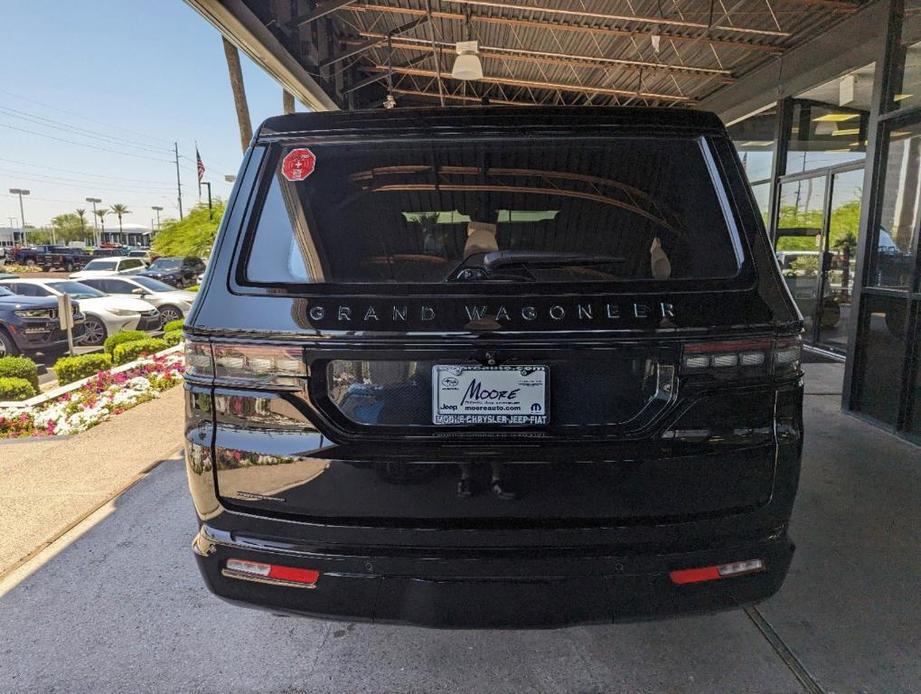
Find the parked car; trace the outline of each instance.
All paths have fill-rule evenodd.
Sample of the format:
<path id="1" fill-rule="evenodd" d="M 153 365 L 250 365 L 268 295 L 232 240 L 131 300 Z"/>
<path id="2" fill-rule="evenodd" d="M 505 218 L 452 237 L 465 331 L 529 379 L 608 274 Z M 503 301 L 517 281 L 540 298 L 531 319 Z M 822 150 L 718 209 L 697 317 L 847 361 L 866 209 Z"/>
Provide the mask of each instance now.
<path id="1" fill-rule="evenodd" d="M 21 296 L 54 297 L 64 294 L 70 295 L 73 300 L 77 300 L 85 317 L 85 327 L 81 345 L 96 346 L 103 344 L 107 336 L 126 330 L 157 331 L 161 326 L 161 317 L 155 306 L 139 297 L 109 296 L 95 288 L 74 280 L 56 279 L 19 279 L 10 281 L 1 281 L 0 285 Z"/>
<path id="2" fill-rule="evenodd" d="M 0 271 L 4 270 L 7 258 L 7 250 L 4 246 L 0 246 Z"/>
<path id="3" fill-rule="evenodd" d="M 733 144 L 717 116 L 697 110 L 585 107 L 497 107 L 296 113 L 267 120 L 254 136 L 213 249 L 207 279 L 185 324 L 186 468 L 200 527 L 192 547 L 209 589 L 233 602 L 323 617 L 466 627 L 546 627 L 738 608 L 773 595 L 784 581 L 794 549 L 787 530 L 798 480 L 803 433 L 800 316 L 787 291 Z"/>
<path id="4" fill-rule="evenodd" d="M 68 349 L 68 343 L 66 331 L 60 328 L 57 299 L 21 296 L 15 294 L 5 287 L 0 286 L 0 357 L 16 355 L 21 353 L 30 354 L 38 352 L 49 355 L 62 353 Z M 84 318 L 78 303 L 73 303 L 74 318 L 73 337 L 77 341 L 82 337 L 84 328 Z"/>
<path id="5" fill-rule="evenodd" d="M 175 320 L 183 318 L 188 313 L 196 297 L 195 293 L 177 289 L 155 279 L 140 274 L 132 276 L 106 277 L 88 278 L 82 282 L 109 295 L 118 296 L 132 296 L 140 298 L 157 308 L 163 324 Z"/>
<path id="6" fill-rule="evenodd" d="M 123 256 L 111 256 L 113 257 L 95 258 L 89 261 L 81 271 L 72 273 L 68 276 L 72 279 L 81 280 L 86 278 L 128 274 L 137 274 L 145 269 L 146 265 L 142 259 Z"/>
<path id="7" fill-rule="evenodd" d="M 203 272 L 205 265 L 201 259 L 193 256 L 181 257 L 166 256 L 155 259 L 149 267 L 140 274 L 163 282 L 177 288 L 184 288 L 196 284 L 199 274 Z"/>
<path id="8" fill-rule="evenodd" d="M 83 268 L 92 258 L 91 254 L 83 248 L 53 245 L 48 244 L 31 247 L 21 248 L 17 251 L 17 262 L 30 267 L 39 267 L 45 271 L 61 269 L 69 272 Z"/>

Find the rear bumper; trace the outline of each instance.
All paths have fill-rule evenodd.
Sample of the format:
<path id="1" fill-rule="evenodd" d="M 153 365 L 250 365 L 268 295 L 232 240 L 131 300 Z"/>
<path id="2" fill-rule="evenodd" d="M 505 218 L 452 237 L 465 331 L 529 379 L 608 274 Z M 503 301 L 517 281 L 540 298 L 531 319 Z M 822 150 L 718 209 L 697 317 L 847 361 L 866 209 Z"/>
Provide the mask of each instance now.
<path id="1" fill-rule="evenodd" d="M 323 618 L 448 628 L 535 628 L 632 621 L 737 608 L 763 600 L 780 589 L 795 549 L 785 533 L 729 546 L 689 552 L 575 556 L 564 549 L 493 552 L 440 556 L 437 551 L 383 555 L 342 554 L 242 537 L 203 525 L 192 546 L 208 589 L 226 600 L 254 607 Z M 321 571 L 313 589 L 256 582 L 225 576 L 222 571 L 229 558 L 277 564 Z M 677 585 L 670 580 L 669 571 L 762 558 L 765 571 L 700 583 Z"/>

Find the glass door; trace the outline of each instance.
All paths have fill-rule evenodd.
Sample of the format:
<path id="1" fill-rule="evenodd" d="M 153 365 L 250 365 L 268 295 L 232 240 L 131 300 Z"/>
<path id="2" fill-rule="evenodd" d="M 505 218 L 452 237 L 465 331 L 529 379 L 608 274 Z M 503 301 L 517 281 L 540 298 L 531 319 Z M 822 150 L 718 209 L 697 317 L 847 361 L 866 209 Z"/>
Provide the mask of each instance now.
<path id="1" fill-rule="evenodd" d="M 779 206 L 776 230 L 775 250 L 783 277 L 805 320 L 805 339 L 813 343 L 816 338 L 816 322 L 819 303 L 816 297 L 821 296 L 820 287 L 827 197 L 829 176 L 823 173 L 813 176 L 782 180 L 779 189 Z"/>
<path id="2" fill-rule="evenodd" d="M 829 202 L 827 213 L 827 231 L 824 235 L 819 278 L 819 291 L 823 299 L 817 306 L 818 313 L 815 319 L 817 344 L 833 351 L 846 353 L 848 344 L 848 324 L 851 313 L 851 302 L 856 264 L 857 239 L 859 229 L 864 172 L 862 168 L 835 173 L 831 175 Z"/>
<path id="3" fill-rule="evenodd" d="M 805 340 L 810 344 L 844 355 L 847 350 L 851 301 L 856 264 L 857 237 L 859 228 L 864 168 L 862 163 L 855 166 L 836 167 L 820 170 L 808 175 L 801 174 L 780 179 L 780 200 L 775 249 L 784 279 L 804 318 L 805 326 Z"/>

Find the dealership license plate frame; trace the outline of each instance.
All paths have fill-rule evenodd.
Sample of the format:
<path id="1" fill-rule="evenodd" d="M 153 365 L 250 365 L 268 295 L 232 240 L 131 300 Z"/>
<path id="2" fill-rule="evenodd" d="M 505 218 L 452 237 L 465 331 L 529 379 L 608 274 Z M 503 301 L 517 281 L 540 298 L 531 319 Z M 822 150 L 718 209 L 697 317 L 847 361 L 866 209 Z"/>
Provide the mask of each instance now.
<path id="1" fill-rule="evenodd" d="M 464 364 L 434 364 L 432 368 L 432 421 L 434 425 L 455 426 L 492 426 L 513 427 L 544 426 L 549 423 L 549 366 L 536 364 L 487 366 Z M 465 392 L 471 381 L 478 375 L 482 378 L 481 384 L 488 389 L 507 390 L 517 387 L 525 391 L 520 399 L 520 411 L 497 412 L 476 412 L 472 407 L 450 410 L 452 395 Z M 444 384 L 445 377 L 452 377 L 458 381 L 456 385 Z M 511 406 L 511 402 L 503 401 L 502 406 Z M 477 401 L 477 405 L 484 406 L 484 401 Z M 536 404 L 540 407 L 536 410 L 531 407 Z"/>

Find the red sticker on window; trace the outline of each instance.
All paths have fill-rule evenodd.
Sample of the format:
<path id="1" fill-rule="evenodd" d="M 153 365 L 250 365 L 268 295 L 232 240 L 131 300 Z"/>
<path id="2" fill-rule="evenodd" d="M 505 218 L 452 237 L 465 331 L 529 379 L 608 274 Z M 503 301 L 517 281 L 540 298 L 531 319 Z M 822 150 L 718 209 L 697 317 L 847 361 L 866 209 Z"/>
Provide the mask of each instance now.
<path id="1" fill-rule="evenodd" d="M 308 149 L 304 148 L 294 149 L 285 156 L 282 163 L 282 172 L 286 179 L 290 181 L 302 181 L 312 174 L 315 168 L 316 158 L 314 154 Z"/>

